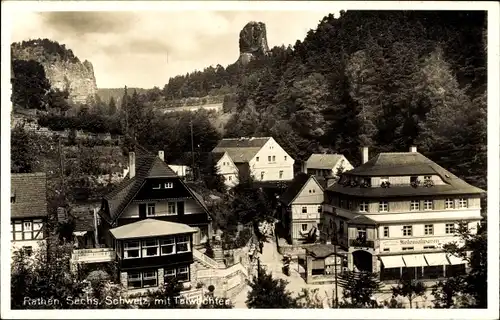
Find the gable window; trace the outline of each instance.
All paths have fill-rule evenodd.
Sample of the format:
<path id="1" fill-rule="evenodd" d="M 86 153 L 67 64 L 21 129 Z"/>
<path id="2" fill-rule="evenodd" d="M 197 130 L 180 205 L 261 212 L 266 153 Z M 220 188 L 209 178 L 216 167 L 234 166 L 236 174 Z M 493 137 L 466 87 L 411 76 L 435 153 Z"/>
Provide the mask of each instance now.
<path id="1" fill-rule="evenodd" d="M 190 241 L 189 236 L 178 236 L 176 240 L 176 251 L 177 253 L 188 252 L 190 251 Z"/>
<path id="2" fill-rule="evenodd" d="M 232 181 L 232 176 L 228 176 L 228 180 L 231 181 Z"/>
<path id="3" fill-rule="evenodd" d="M 419 201 L 417 200 L 413 200 L 411 201 L 410 202 L 410 211 L 418 211 L 419 209 Z"/>
<path id="4" fill-rule="evenodd" d="M 271 156 L 268 156 L 268 162 L 271 162 Z"/>
<path id="5" fill-rule="evenodd" d="M 424 210 L 433 210 L 433 200 L 424 200 Z"/>
<path id="6" fill-rule="evenodd" d="M 164 188 L 167 189 L 172 189 L 173 187 L 173 182 L 168 182 L 164 184 Z"/>
<path id="7" fill-rule="evenodd" d="M 388 202 L 386 201 L 380 201 L 379 204 L 379 212 L 388 212 Z"/>
<path id="8" fill-rule="evenodd" d="M 279 172 L 279 179 L 282 179 L 283 177 L 283 172 L 281 169 Z"/>
<path id="9" fill-rule="evenodd" d="M 448 234 L 453 234 L 455 231 L 455 225 L 453 224 L 446 224 L 445 227 L 445 233 Z"/>
<path id="10" fill-rule="evenodd" d="M 427 235 L 433 235 L 434 233 L 433 225 L 431 224 L 429 225 L 425 225 L 424 228 L 424 234 Z"/>
<path id="11" fill-rule="evenodd" d="M 172 237 L 162 240 L 161 241 L 161 255 L 166 255 L 175 254 L 175 239 Z"/>
<path id="12" fill-rule="evenodd" d="M 284 160 L 287 161 L 287 156 L 284 156 Z"/>
<path id="13" fill-rule="evenodd" d="M 149 216 L 155 216 L 155 204 L 153 203 L 149 203 L 147 204 L 147 208 L 146 215 Z"/>
<path id="14" fill-rule="evenodd" d="M 261 180 L 264 180 L 264 176 L 265 172 L 261 172 Z"/>
<path id="15" fill-rule="evenodd" d="M 462 198 L 460 199 L 459 200 L 459 208 L 467 208 L 468 206 L 467 200 L 468 199 Z"/>
<path id="16" fill-rule="evenodd" d="M 139 258 L 140 256 L 140 242 L 138 241 L 128 241 L 124 243 L 124 258 L 126 259 L 135 258 Z"/>
<path id="17" fill-rule="evenodd" d="M 303 231 L 307 231 L 308 229 L 308 225 L 306 224 L 302 224 L 301 227 L 302 232 Z"/>
<path id="18" fill-rule="evenodd" d="M 387 226 L 385 226 L 383 230 L 383 233 L 384 237 L 388 238 L 389 236 L 389 227 Z"/>
<path id="19" fill-rule="evenodd" d="M 322 207 L 320 204 L 318 207 L 318 213 L 321 213 L 322 211 Z"/>
<path id="20" fill-rule="evenodd" d="M 168 202 L 167 205 L 167 215 L 175 215 L 176 213 L 176 202 Z"/>
<path id="21" fill-rule="evenodd" d="M 181 281 L 189 281 L 189 268 L 187 267 L 179 267 L 177 270 L 177 275 L 176 275 L 178 280 Z"/>
<path id="22" fill-rule="evenodd" d="M 412 236 L 412 226 L 403 226 L 403 236 Z"/>
<path id="23" fill-rule="evenodd" d="M 448 197 L 445 201 L 445 209 L 453 209 L 454 207 L 454 203 L 453 199 L 449 198 Z"/>
<path id="24" fill-rule="evenodd" d="M 156 239 L 152 239 L 154 240 L 144 240 L 142 244 L 142 257 L 148 257 L 157 256 L 159 255 L 159 251 L 158 240 Z"/>
<path id="25" fill-rule="evenodd" d="M 308 207 L 304 206 L 302 208 L 302 213 L 307 213 L 307 208 Z"/>
<path id="26" fill-rule="evenodd" d="M 256 162 L 259 162 L 259 157 L 256 157 Z"/>
<path id="27" fill-rule="evenodd" d="M 276 160 L 276 158 L 273 154 L 272 159 L 272 161 L 275 162 Z"/>
<path id="28" fill-rule="evenodd" d="M 153 187 L 153 189 L 161 189 L 161 184 L 155 184 Z"/>
<path id="29" fill-rule="evenodd" d="M 362 212 L 368 212 L 368 202 L 362 201 L 364 202 L 360 202 L 359 207 L 359 211 Z"/>

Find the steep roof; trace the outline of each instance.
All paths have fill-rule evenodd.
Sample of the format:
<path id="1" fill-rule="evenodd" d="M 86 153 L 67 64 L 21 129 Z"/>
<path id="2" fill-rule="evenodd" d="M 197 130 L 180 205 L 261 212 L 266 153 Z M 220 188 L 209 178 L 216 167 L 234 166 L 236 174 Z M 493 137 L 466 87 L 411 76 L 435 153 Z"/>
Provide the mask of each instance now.
<path id="1" fill-rule="evenodd" d="M 107 202 L 109 210 L 109 215 L 101 209 L 100 214 L 107 222 L 114 222 L 128 205 L 133 198 L 140 190 L 147 178 L 179 178 L 166 163 L 162 161 L 159 157 L 151 155 L 142 155 L 136 159 L 136 175 L 130 179 L 128 175 L 117 187 L 108 194 L 103 197 Z"/>
<path id="2" fill-rule="evenodd" d="M 414 188 L 410 186 L 401 186 L 386 188 L 364 188 L 344 186 L 340 184 L 335 184 L 326 190 L 349 195 L 365 197 L 382 197 L 436 195 L 467 194 L 483 194 L 485 191 L 469 184 L 421 154 L 417 152 L 408 152 L 404 153 L 381 153 L 364 164 L 344 173 L 347 176 L 392 176 L 425 175 L 438 175 L 447 185 L 435 185 L 429 188 L 423 187 Z"/>
<path id="3" fill-rule="evenodd" d="M 321 184 L 319 183 L 313 175 L 303 173 L 299 173 L 299 174 L 295 176 L 291 183 L 284 193 L 280 196 L 279 200 L 286 205 L 290 205 L 300 193 L 303 188 L 307 183 L 310 179 L 314 179 L 318 185 L 322 188 Z"/>
<path id="4" fill-rule="evenodd" d="M 243 137 L 241 138 L 236 138 L 224 139 L 219 142 L 219 144 L 211 151 L 216 153 L 223 152 L 227 152 L 230 158 L 236 163 L 245 163 L 250 161 L 262 148 L 271 138 L 269 137 Z"/>
<path id="5" fill-rule="evenodd" d="M 46 173 L 30 173 L 28 174 L 11 174 L 11 197 L 14 198 L 14 202 L 11 201 L 11 218 L 43 217 L 48 215 L 47 210 L 47 200 Z"/>
<path id="6" fill-rule="evenodd" d="M 151 237 L 182 234 L 189 233 L 195 233 L 196 230 L 185 224 L 165 221 L 149 218 L 115 228 L 109 230 L 116 239 L 126 239 Z"/>
<path id="7" fill-rule="evenodd" d="M 336 166 L 339 161 L 343 159 L 343 155 L 339 154 L 312 154 L 306 162 L 307 164 L 307 168 L 318 169 L 332 169 Z"/>

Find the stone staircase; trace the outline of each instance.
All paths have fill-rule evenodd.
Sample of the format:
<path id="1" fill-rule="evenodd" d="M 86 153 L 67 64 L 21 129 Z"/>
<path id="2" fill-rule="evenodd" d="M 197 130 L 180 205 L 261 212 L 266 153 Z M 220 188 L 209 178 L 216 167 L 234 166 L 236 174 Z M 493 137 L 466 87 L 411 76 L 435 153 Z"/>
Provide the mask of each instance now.
<path id="1" fill-rule="evenodd" d="M 209 257 L 203 253 L 196 249 L 193 249 L 193 257 L 195 261 L 196 262 L 197 262 L 202 266 L 207 269 L 222 269 L 226 267 L 222 263 L 215 260 Z"/>

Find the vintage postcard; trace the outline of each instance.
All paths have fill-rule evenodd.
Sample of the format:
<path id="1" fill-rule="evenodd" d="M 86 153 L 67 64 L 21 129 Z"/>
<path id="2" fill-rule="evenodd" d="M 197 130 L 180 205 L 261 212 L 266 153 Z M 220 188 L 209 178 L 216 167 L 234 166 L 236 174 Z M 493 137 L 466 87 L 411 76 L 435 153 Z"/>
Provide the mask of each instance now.
<path id="1" fill-rule="evenodd" d="M 2 318 L 163 318 L 334 318 L 497 319 L 499 307 L 498 269 L 499 157 L 499 4 L 482 2 L 392 2 L 220 1 L 194 2 L 6 1 L 2 3 Z"/>

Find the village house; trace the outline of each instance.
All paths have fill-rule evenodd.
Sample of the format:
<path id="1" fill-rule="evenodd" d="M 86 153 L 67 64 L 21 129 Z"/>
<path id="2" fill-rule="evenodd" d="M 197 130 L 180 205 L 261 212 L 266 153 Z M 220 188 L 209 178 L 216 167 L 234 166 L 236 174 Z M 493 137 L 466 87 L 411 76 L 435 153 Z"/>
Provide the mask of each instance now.
<path id="1" fill-rule="evenodd" d="M 29 254 L 32 252 L 44 247 L 46 244 L 46 225 L 48 216 L 47 209 L 47 194 L 46 177 L 45 173 L 24 173 L 22 174 L 11 174 L 11 249 L 14 251 L 24 248 Z"/>
<path id="2" fill-rule="evenodd" d="M 217 146 L 211 151 L 215 153 L 226 152 L 238 169 L 241 174 L 252 176 L 255 181 L 288 181 L 293 179 L 294 173 L 293 167 L 295 160 L 271 137 L 243 137 L 241 138 L 230 138 L 221 140 Z"/>
<path id="3" fill-rule="evenodd" d="M 459 240 L 454 232 L 458 222 L 464 222 L 474 233 L 481 218 L 480 199 L 484 191 L 468 184 L 421 154 L 413 146 L 409 152 L 381 153 L 368 161 L 368 148 L 362 148 L 362 165 L 342 174 L 338 183 L 326 189 L 321 235 L 324 242 L 335 242 L 348 251 L 348 269 L 353 270 L 362 270 L 380 273 L 381 280 L 395 280 L 405 276 L 415 279 L 435 279 L 466 271 L 466 261 L 443 252 L 442 246 L 447 243 Z"/>
<path id="4" fill-rule="evenodd" d="M 211 235 L 211 216 L 200 195 L 189 188 L 180 177 L 175 174 L 164 161 L 162 151 L 157 155 L 144 154 L 136 157 L 135 152 L 129 152 L 129 174 L 124 181 L 103 198 L 98 213 L 97 241 L 96 248 L 91 249 L 75 250 L 72 258 L 73 264 L 99 263 L 116 260 L 121 283 L 132 292 L 157 288 L 169 277 L 176 277 L 189 287 L 196 278 L 196 270 L 192 267 L 195 257 L 206 260 L 211 260 L 198 250 L 203 248 Z"/>
<path id="5" fill-rule="evenodd" d="M 330 182 L 330 180 L 334 180 L 336 178 L 339 171 L 344 172 L 353 169 L 353 167 L 343 154 L 312 154 L 304 164 L 304 168 L 303 172 L 323 178 Z"/>
<path id="6" fill-rule="evenodd" d="M 314 239 L 319 239 L 319 233 L 318 226 L 320 220 L 324 198 L 323 187 L 315 176 L 303 173 L 299 173 L 293 180 L 290 185 L 286 190 L 278 199 L 282 205 L 281 209 L 281 222 L 282 226 L 288 233 L 289 240 L 293 244 L 302 243 L 308 240 L 314 241 Z"/>

